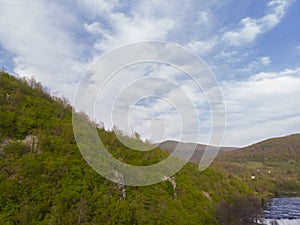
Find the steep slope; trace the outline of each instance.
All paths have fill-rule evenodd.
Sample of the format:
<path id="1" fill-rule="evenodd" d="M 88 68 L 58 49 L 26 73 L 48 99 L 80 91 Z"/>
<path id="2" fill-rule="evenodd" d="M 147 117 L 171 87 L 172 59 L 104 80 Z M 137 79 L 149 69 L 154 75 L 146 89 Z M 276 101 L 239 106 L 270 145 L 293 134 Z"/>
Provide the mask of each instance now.
<path id="1" fill-rule="evenodd" d="M 33 80 L 20 80 L 2 71 L 0 75 L 0 195 L 0 224 L 199 224 L 217 224 L 215 205 L 221 201 L 232 201 L 239 196 L 250 196 L 253 192 L 247 185 L 237 178 L 228 175 L 210 168 L 200 174 L 196 164 L 187 164 L 172 180 L 149 186 L 139 187 L 120 186 L 103 178 L 90 168 L 81 155 L 75 141 L 72 128 L 72 108 L 65 99 L 54 98 L 45 92 L 42 85 Z M 121 144 L 116 137 L 114 131 L 107 131 L 99 127 L 98 132 L 104 144 L 116 158 L 134 165 L 148 165 L 159 161 L 167 157 L 166 153 L 157 148 L 151 151 L 142 153 L 137 151 L 132 151 Z M 137 144 L 141 144 L 140 140 L 132 139 Z M 175 179 L 176 189 L 172 184 Z"/>
<path id="2" fill-rule="evenodd" d="M 257 192 L 273 196 L 300 196 L 300 134 L 295 134 L 284 137 L 274 138 L 231 152 L 226 152 L 218 156 L 214 164 L 215 167 L 221 168 L 232 174 L 236 174 L 249 184 L 255 188 Z"/>
<path id="3" fill-rule="evenodd" d="M 173 152 L 177 145 L 178 147 L 178 144 L 181 148 L 182 154 L 184 155 L 186 151 L 194 151 L 194 152 L 190 160 L 192 162 L 199 163 L 205 150 L 207 146 L 205 145 L 200 144 L 196 144 L 196 149 L 194 143 L 184 143 L 176 141 L 168 140 L 163 142 L 158 145 L 160 149 L 165 151 L 169 153 L 169 154 Z M 236 150 L 238 148 L 230 147 L 221 147 L 220 149 L 220 153 L 228 151 Z M 194 150 L 195 147 L 195 152 Z"/>

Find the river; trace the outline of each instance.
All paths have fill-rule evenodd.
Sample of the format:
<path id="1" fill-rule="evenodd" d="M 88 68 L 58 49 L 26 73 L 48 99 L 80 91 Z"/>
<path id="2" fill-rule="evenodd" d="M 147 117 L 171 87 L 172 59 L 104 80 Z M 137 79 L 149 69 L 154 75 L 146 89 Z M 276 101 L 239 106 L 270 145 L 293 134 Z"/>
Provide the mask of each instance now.
<path id="1" fill-rule="evenodd" d="M 300 225 L 300 197 L 295 197 L 293 198 L 274 198 L 271 205 L 268 208 L 265 212 L 265 217 L 266 219 L 265 224 L 270 225 Z"/>

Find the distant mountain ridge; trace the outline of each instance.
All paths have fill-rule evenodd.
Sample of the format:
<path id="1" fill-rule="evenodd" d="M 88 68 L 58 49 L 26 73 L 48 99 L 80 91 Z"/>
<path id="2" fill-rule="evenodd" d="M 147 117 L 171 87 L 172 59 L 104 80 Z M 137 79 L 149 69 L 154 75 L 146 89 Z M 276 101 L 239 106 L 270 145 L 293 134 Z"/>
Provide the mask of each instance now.
<path id="1" fill-rule="evenodd" d="M 182 151 L 182 156 L 183 158 L 187 151 L 194 151 L 194 152 L 190 160 L 190 162 L 192 162 L 199 163 L 205 150 L 206 150 L 207 145 L 201 144 L 192 143 L 188 143 L 180 142 L 172 140 L 168 140 L 159 144 L 158 147 L 162 150 L 166 151 L 170 154 L 174 151 L 177 146 L 178 146 L 180 151 Z M 231 151 L 236 150 L 239 148 L 231 147 L 221 147 L 219 153 L 220 153 Z M 195 147 L 196 144 L 196 149 Z"/>

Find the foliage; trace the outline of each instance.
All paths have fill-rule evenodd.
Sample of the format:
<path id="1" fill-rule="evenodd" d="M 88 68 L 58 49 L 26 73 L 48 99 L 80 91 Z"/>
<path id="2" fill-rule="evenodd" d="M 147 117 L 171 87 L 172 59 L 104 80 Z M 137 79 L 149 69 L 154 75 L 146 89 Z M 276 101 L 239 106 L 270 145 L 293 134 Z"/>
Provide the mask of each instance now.
<path id="1" fill-rule="evenodd" d="M 66 100 L 53 97 L 46 93 L 41 84 L 32 79 L 18 79 L 2 71 L 0 77 L 0 220 L 1 224 L 125 224 L 218 224 L 214 205 L 222 200 L 231 201 L 233 195 L 244 196 L 252 195 L 253 191 L 239 179 L 210 168 L 203 172 L 198 171 L 197 165 L 189 163 L 185 168 L 175 175 L 177 184 L 174 190 L 170 183 L 166 182 L 144 187 L 132 187 L 126 186 L 126 200 L 120 200 L 120 191 L 117 185 L 105 179 L 92 170 L 81 156 L 76 144 L 72 128 L 72 108 Z M 161 151 L 157 148 L 146 152 L 133 151 L 124 146 L 116 137 L 116 130 L 108 131 L 99 126 L 98 132 L 104 144 L 116 158 L 132 165 L 150 165 L 167 157 L 167 153 Z M 21 141 L 28 135 L 35 135 L 38 139 L 37 151 L 33 151 Z M 138 134 L 134 134 L 134 138 L 122 136 L 134 145 L 139 146 L 148 145 L 141 142 Z M 177 194 L 177 200 L 173 200 L 174 191 Z M 209 198 L 203 193 L 209 193 Z"/>
<path id="2" fill-rule="evenodd" d="M 230 152 L 226 152 L 218 156 L 214 164 L 214 167 L 228 172 L 228 173 L 237 175 L 245 182 L 252 187 L 265 198 L 271 197 L 290 196 L 300 196 L 300 134 L 295 134 L 284 137 L 271 139 L 237 150 Z"/>
<path id="3" fill-rule="evenodd" d="M 260 203 L 259 199 L 254 196 L 249 196 L 245 197 L 236 197 L 231 200 L 232 201 L 227 201 L 223 200 L 216 205 L 216 208 L 217 218 L 221 225 L 239 225 L 246 224 L 248 225 L 253 224 L 257 224 L 258 220 L 262 215 L 261 214 L 260 207 Z"/>

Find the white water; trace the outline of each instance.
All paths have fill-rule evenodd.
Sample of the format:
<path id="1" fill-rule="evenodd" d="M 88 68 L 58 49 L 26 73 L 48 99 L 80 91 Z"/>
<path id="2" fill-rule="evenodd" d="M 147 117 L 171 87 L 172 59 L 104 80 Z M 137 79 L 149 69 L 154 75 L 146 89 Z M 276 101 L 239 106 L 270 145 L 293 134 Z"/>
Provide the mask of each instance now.
<path id="1" fill-rule="evenodd" d="M 300 199 L 299 197 L 297 198 L 274 198 L 271 205 L 265 212 L 265 216 L 266 218 L 263 224 L 270 225 L 300 225 Z"/>
<path id="2" fill-rule="evenodd" d="M 300 225 L 300 219 L 276 219 L 277 220 L 271 219 L 267 219 L 265 222 L 266 225 L 270 225 L 274 225 L 274 223 L 272 224 L 272 221 L 276 221 L 278 225 Z"/>

